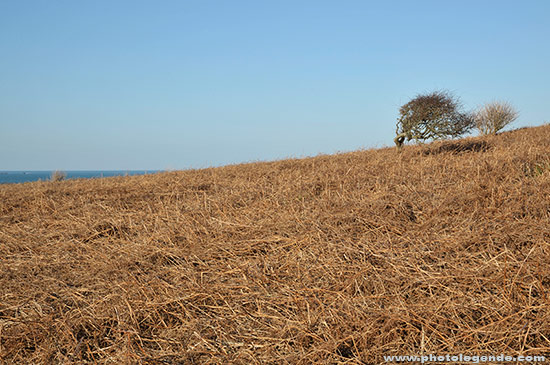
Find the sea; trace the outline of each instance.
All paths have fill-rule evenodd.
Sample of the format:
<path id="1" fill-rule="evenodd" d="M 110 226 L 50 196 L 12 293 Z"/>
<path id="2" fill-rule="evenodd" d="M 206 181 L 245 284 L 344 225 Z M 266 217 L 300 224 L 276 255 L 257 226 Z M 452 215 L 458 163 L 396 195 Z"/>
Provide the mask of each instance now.
<path id="1" fill-rule="evenodd" d="M 54 171 L 0 171 L 0 184 L 19 183 L 29 182 L 43 180 L 41 181 L 49 180 L 53 172 Z M 117 176 L 138 175 L 148 174 L 160 172 L 160 170 L 121 170 L 111 171 L 94 170 L 92 171 L 63 171 L 66 175 L 66 179 L 91 178 L 97 178 Z"/>

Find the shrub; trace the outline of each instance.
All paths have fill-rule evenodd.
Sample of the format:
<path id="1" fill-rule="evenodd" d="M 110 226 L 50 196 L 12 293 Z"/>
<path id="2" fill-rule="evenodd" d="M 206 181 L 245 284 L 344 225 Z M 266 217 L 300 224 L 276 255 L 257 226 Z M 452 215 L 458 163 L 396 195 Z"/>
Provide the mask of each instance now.
<path id="1" fill-rule="evenodd" d="M 395 142 L 399 152 L 406 140 L 414 140 L 419 142 L 431 139 L 437 139 L 454 138 L 462 135 L 471 130 L 474 126 L 474 122 L 473 113 L 461 112 L 461 104 L 459 100 L 448 92 L 442 91 L 436 91 L 431 93 L 418 95 L 399 109 L 400 116 L 397 122 Z"/>
<path id="2" fill-rule="evenodd" d="M 518 113 L 509 102 L 493 102 L 485 105 L 479 109 L 475 114 L 476 127 L 480 133 L 485 135 L 490 134 L 495 134 L 518 118 Z"/>
<path id="3" fill-rule="evenodd" d="M 62 171 L 56 170 L 57 171 L 53 171 L 50 177 L 50 181 L 60 181 L 65 180 L 65 179 L 67 175 L 66 173 Z"/>

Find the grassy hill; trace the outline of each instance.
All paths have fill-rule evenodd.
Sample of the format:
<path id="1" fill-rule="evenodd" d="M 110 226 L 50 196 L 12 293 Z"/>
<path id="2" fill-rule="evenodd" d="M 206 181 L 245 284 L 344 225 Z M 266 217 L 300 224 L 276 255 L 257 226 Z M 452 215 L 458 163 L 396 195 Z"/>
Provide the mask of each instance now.
<path id="1" fill-rule="evenodd" d="M 56 182 L 40 182 L 0 186 L 0 363 L 145 363 L 149 364 L 224 363 L 382 363 L 385 355 L 459 354 L 486 355 L 550 354 L 550 125 L 491 136 L 406 147 L 400 155 L 391 148 L 309 158 L 138 176 Z"/>

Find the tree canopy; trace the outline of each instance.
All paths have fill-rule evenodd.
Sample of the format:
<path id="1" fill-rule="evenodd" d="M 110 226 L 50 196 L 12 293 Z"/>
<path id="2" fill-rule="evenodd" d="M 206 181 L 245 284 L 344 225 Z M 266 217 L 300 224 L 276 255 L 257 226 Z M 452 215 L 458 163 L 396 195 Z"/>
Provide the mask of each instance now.
<path id="1" fill-rule="evenodd" d="M 475 125 L 473 114 L 461 111 L 462 106 L 459 100 L 448 92 L 442 91 L 436 91 L 431 93 L 418 95 L 399 109 L 400 116 L 397 121 L 396 136 L 394 140 L 399 151 L 406 141 L 414 140 L 418 142 L 433 139 L 455 138 L 464 134 L 471 130 Z"/>

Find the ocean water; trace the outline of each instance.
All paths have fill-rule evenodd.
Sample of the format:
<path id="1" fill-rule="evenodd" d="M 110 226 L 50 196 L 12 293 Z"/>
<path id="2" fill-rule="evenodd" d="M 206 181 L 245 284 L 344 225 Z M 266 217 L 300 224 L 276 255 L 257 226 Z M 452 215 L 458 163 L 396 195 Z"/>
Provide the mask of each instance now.
<path id="1" fill-rule="evenodd" d="M 29 182 L 41 180 L 49 180 L 53 171 L 0 171 L 0 184 Z M 159 172 L 161 170 L 120 170 L 118 171 L 64 171 L 66 174 L 66 179 L 85 178 L 96 178 L 116 176 L 135 175 L 140 175 Z"/>

